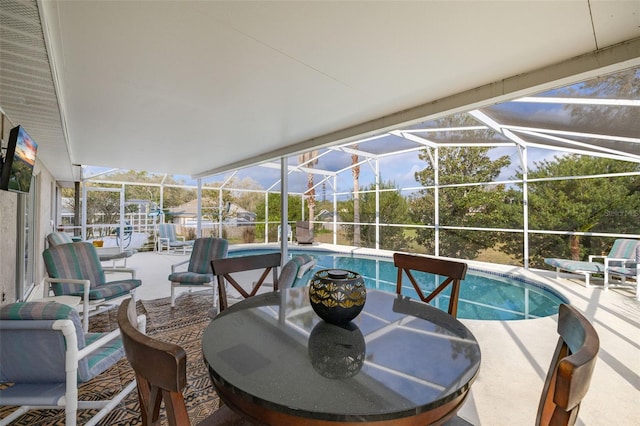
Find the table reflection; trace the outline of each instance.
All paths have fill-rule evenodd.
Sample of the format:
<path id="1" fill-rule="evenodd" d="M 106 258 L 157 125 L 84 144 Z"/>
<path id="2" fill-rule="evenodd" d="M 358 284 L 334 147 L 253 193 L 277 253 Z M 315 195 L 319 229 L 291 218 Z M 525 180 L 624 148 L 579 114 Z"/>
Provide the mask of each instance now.
<path id="1" fill-rule="evenodd" d="M 313 328 L 308 341 L 308 351 L 311 363 L 314 369 L 323 376 L 332 379 L 344 379 L 355 375 L 360 371 L 364 363 L 366 346 L 364 336 L 358 327 L 351 322 L 336 325 L 321 321 Z"/>

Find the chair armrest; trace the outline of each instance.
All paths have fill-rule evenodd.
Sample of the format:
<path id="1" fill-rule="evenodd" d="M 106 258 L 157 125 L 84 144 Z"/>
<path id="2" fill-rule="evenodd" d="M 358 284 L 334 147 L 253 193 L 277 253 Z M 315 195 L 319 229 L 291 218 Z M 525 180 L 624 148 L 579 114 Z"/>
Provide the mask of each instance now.
<path id="1" fill-rule="evenodd" d="M 186 240 L 185 236 L 177 236 L 176 239 L 183 242 L 186 242 Z"/>
<path id="2" fill-rule="evenodd" d="M 103 336 L 94 342 L 78 351 L 78 359 L 81 359 L 87 356 L 96 350 L 99 349 L 107 343 L 119 337 L 120 337 L 120 330 L 116 329 Z"/>
<path id="3" fill-rule="evenodd" d="M 163 246 L 169 247 L 169 242 L 170 242 L 169 238 L 165 237 L 158 237 L 157 240 L 158 246 L 158 250 L 161 251 Z"/>
<path id="4" fill-rule="evenodd" d="M 178 266 L 180 266 L 186 264 L 190 262 L 190 259 L 189 259 L 182 261 L 178 263 L 173 264 L 171 267 L 171 273 L 175 273 Z"/>
<path id="5" fill-rule="evenodd" d="M 614 262 L 622 262 L 623 264 L 623 266 L 625 266 L 629 263 L 635 263 L 634 259 L 620 258 L 611 258 L 607 257 L 606 259 L 605 257 L 605 268 L 609 267 L 609 263 L 613 261 Z"/>
<path id="6" fill-rule="evenodd" d="M 83 285 L 83 300 L 88 302 L 89 296 L 90 284 L 90 280 L 75 279 L 71 279 L 55 278 L 45 277 L 44 279 L 45 283 L 63 283 L 76 284 Z M 43 296 L 48 297 L 49 295 L 50 285 L 44 285 L 44 292 Z"/>
<path id="7" fill-rule="evenodd" d="M 83 295 L 82 300 L 83 310 L 82 314 L 83 318 L 82 320 L 83 330 L 88 333 L 89 319 L 89 303 L 90 280 L 72 279 L 64 279 L 45 277 L 44 282 L 45 282 L 44 289 L 44 297 L 48 297 L 49 292 L 51 283 L 66 283 L 83 285 Z"/>

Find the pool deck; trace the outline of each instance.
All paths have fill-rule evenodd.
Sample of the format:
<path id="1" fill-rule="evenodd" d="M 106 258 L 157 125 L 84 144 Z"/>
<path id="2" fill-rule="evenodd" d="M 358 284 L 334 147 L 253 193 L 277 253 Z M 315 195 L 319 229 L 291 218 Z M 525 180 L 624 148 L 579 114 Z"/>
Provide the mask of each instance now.
<path id="1" fill-rule="evenodd" d="M 527 270 L 516 267 L 490 264 L 501 272 L 517 275 L 545 284 L 559 292 L 591 321 L 599 334 L 601 348 L 589 391 L 580 408 L 577 425 L 635 425 L 640 423 L 640 303 L 634 299 L 632 289 L 614 289 L 604 292 L 601 285 L 585 289 L 584 280 L 577 276 L 564 274 L 558 281 L 553 271 Z M 557 315 L 551 317 L 518 321 L 497 321 L 461 320 L 477 337 L 482 351 L 482 362 L 480 372 L 471 390 L 471 396 L 458 414 L 475 425 L 502 426 L 534 424 L 542 387 L 557 340 Z M 187 259 L 189 255 L 143 252 L 128 258 L 127 267 L 134 268 L 143 284 L 136 292 L 137 299 L 148 300 L 170 296 L 170 285 L 167 279 L 173 264 Z M 291 245 L 292 249 L 336 248 L 330 245 L 301 246 Z M 351 252 L 362 254 L 375 254 L 373 250 L 352 248 Z M 468 262 L 470 266 L 488 265 L 478 262 Z M 424 362 L 429 362 L 427 354 Z"/>

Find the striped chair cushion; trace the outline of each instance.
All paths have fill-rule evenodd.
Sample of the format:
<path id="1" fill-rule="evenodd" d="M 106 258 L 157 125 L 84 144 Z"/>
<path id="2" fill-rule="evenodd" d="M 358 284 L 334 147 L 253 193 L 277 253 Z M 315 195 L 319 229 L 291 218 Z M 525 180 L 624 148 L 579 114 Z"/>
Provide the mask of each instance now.
<path id="1" fill-rule="evenodd" d="M 88 279 L 91 283 L 91 288 L 106 283 L 105 275 L 95 248 L 91 243 L 85 242 L 78 242 L 76 243 L 64 244 L 46 249 L 43 253 L 44 263 L 49 277 L 53 278 Z M 82 293 L 82 286 L 74 284 L 61 283 L 59 284 L 52 284 L 53 291 L 57 295 Z"/>
<path id="2" fill-rule="evenodd" d="M 119 361 L 125 354 L 123 345 L 120 337 L 118 337 L 101 346 L 99 350 L 93 352 L 90 356 L 86 358 L 88 370 L 79 370 L 78 376 L 79 382 L 85 382 L 102 373 Z M 107 333 L 87 333 L 85 336 L 87 345 L 92 343 L 105 335 Z"/>
<path id="3" fill-rule="evenodd" d="M 63 232 L 54 232 L 47 235 L 47 241 L 49 245 L 49 247 L 51 247 L 63 244 L 72 243 L 73 241 L 71 237 L 67 234 Z"/>
<path id="4" fill-rule="evenodd" d="M 191 246 L 195 243 L 194 242 L 193 240 L 184 241 L 180 240 L 176 240 L 176 241 L 169 242 L 169 246 L 172 247 L 184 247 Z"/>
<path id="5" fill-rule="evenodd" d="M 551 266 L 559 268 L 566 271 L 575 272 L 603 273 L 604 273 L 605 268 L 603 263 L 596 262 L 580 261 L 576 261 L 568 259 L 552 258 L 545 258 L 545 263 Z"/>
<path id="6" fill-rule="evenodd" d="M 609 269 L 609 273 L 613 275 L 618 275 L 628 277 L 636 277 L 638 274 L 638 270 L 637 268 L 627 267 L 612 267 Z"/>
<path id="7" fill-rule="evenodd" d="M 66 344 L 61 331 L 51 329 L 54 322 L 60 320 L 71 320 L 74 325 L 79 350 L 101 338 L 105 333 L 83 333 L 80 319 L 77 311 L 67 305 L 51 302 L 27 302 L 10 304 L 0 307 L 0 320 L 2 324 L 0 336 L 0 357 L 3 361 L 0 365 L 0 380 L 4 382 L 25 383 L 64 383 L 66 379 L 65 368 L 65 356 Z M 86 382 L 104 371 L 124 356 L 124 351 L 120 339 L 115 339 L 78 362 L 78 382 Z"/>
<path id="8" fill-rule="evenodd" d="M 142 285 L 141 280 L 135 279 L 126 279 L 128 280 L 111 281 L 91 288 L 89 294 L 90 300 L 103 299 L 107 300 L 121 296 Z M 76 294 L 74 295 L 82 296 L 82 294 Z"/>
<path id="9" fill-rule="evenodd" d="M 640 241 L 636 240 L 628 239 L 619 239 L 615 240 L 610 252 L 607 257 L 611 258 L 628 259 L 634 259 L 636 256 L 636 248 L 640 245 Z M 610 262 L 610 266 L 626 266 L 619 262 Z"/>
<path id="10" fill-rule="evenodd" d="M 306 286 L 308 283 L 313 273 L 312 270 L 315 265 L 315 259 L 311 256 L 307 254 L 301 254 L 295 256 L 283 266 L 278 282 L 280 288 L 297 287 Z"/>
<path id="11" fill-rule="evenodd" d="M 5 305 L 0 308 L 0 320 L 47 320 L 70 319 L 74 324 L 76 328 L 76 336 L 78 340 L 78 344 L 80 348 L 85 347 L 85 340 L 80 318 L 78 312 L 68 305 L 51 302 L 23 302 Z"/>
<path id="12" fill-rule="evenodd" d="M 210 262 L 212 260 L 226 257 L 228 249 L 228 242 L 226 239 L 218 238 L 199 238 L 195 240 L 187 271 L 199 274 L 212 274 Z"/>
<path id="13" fill-rule="evenodd" d="M 185 271 L 186 272 L 176 272 L 169 275 L 168 279 L 172 282 L 182 283 L 187 284 L 204 284 L 212 282 L 214 278 L 213 274 L 203 274 Z"/>

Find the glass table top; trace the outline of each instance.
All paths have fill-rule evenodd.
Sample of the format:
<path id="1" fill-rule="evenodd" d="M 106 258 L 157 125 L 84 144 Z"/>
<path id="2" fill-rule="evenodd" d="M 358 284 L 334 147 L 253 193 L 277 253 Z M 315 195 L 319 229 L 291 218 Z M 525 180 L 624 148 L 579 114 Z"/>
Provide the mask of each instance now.
<path id="1" fill-rule="evenodd" d="M 260 406 L 297 416 L 336 421 L 363 420 L 384 420 L 404 417 L 435 408 L 468 391 L 479 370 L 481 355 L 477 340 L 463 324 L 446 313 L 421 302 L 381 291 L 368 290 L 364 309 L 352 322 L 340 326 L 326 323 L 317 316 L 310 306 L 307 286 L 259 295 L 236 304 L 216 317 L 203 334 L 203 355 L 216 386 L 222 386 Z"/>

